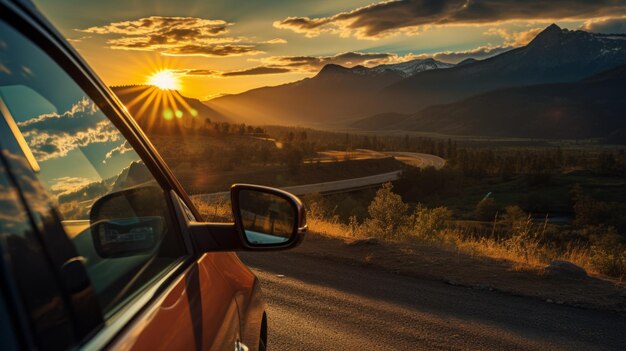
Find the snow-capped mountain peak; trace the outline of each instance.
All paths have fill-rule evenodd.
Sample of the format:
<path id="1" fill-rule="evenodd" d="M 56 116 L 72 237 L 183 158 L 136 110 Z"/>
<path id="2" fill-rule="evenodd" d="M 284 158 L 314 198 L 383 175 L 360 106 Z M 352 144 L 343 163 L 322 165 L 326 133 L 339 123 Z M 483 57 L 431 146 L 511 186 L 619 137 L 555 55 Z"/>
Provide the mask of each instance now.
<path id="1" fill-rule="evenodd" d="M 442 69 L 449 68 L 454 66 L 454 64 L 445 63 L 440 61 L 435 60 L 431 58 L 426 59 L 417 59 L 400 63 L 394 64 L 385 64 L 373 67 L 369 70 L 376 73 L 381 73 L 387 70 L 393 71 L 399 73 L 403 77 L 408 77 L 420 72 L 429 70 L 438 69 Z"/>

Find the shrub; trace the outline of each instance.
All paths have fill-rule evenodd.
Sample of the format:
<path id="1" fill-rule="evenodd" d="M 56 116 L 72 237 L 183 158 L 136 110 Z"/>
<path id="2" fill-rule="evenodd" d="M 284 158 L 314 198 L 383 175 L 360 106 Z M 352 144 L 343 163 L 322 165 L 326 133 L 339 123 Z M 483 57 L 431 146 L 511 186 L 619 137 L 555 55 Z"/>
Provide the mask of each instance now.
<path id="1" fill-rule="evenodd" d="M 591 249 L 591 263 L 597 272 L 610 276 L 617 277 L 623 277 L 626 273 L 626 252 L 623 247 L 620 247 L 608 249 L 600 246 L 593 245 Z"/>
<path id="2" fill-rule="evenodd" d="M 307 213 L 307 217 L 312 218 L 316 218 L 321 219 L 329 217 L 331 212 L 330 206 L 325 198 L 319 193 L 312 193 L 304 196 L 302 199 L 306 207 Z"/>
<path id="3" fill-rule="evenodd" d="M 495 200 L 492 198 L 485 198 L 478 203 L 474 211 L 476 219 L 483 221 L 490 221 L 494 220 L 497 210 L 497 206 Z"/>
<path id="4" fill-rule="evenodd" d="M 384 238 L 397 238 L 402 237 L 402 230 L 406 227 L 408 220 L 407 212 L 408 210 L 408 205 L 402 201 L 401 196 L 392 192 L 393 186 L 391 183 L 385 183 L 382 188 L 377 191 L 376 195 L 368 207 L 368 216 L 363 225 L 363 229 L 367 235 L 377 236 Z"/>
<path id="5" fill-rule="evenodd" d="M 424 239 L 431 240 L 435 239 L 440 232 L 446 229 L 447 222 L 451 219 L 452 211 L 445 207 L 440 207 L 429 209 L 419 204 L 418 205 L 412 217 L 412 224 L 410 234 Z"/>

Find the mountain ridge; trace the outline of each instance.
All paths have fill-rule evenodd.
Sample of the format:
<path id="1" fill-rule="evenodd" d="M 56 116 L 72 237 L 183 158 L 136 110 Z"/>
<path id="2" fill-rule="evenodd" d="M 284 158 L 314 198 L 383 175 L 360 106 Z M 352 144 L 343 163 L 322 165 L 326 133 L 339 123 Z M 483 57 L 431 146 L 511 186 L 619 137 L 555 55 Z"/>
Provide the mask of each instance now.
<path id="1" fill-rule="evenodd" d="M 300 124 L 314 125 L 318 122 L 332 125 L 345 119 L 358 118 L 368 111 L 368 107 L 361 102 L 368 100 L 371 96 L 390 84 L 404 79 L 410 71 L 441 69 L 450 65 L 439 61 L 428 59 L 417 59 L 403 63 L 380 65 L 370 68 L 358 65 L 350 68 L 335 64 L 327 64 L 313 77 L 272 87 L 261 87 L 239 94 L 223 96 L 203 102 L 208 106 L 223 114 L 241 122 L 257 124 L 263 123 Z M 304 118 L 290 118 L 297 115 Z"/>
<path id="2" fill-rule="evenodd" d="M 452 66 L 430 59 L 409 61 L 404 63 L 380 65 L 373 67 L 356 66 L 349 68 L 334 64 L 326 65 L 313 77 L 274 87 L 257 88 L 243 93 L 216 98 L 204 103 L 224 115 L 249 124 L 281 124 L 328 128 L 343 127 L 373 114 L 413 114 L 428 106 L 452 103 L 475 95 L 502 88 L 562 82 L 573 82 L 626 63 L 626 37 L 563 29 L 553 24 L 538 34 L 528 45 L 512 49 L 487 59 L 478 60 L 470 58 Z M 411 75 L 410 66 L 420 67 Z"/>
<path id="3" fill-rule="evenodd" d="M 626 134 L 626 117 L 622 115 L 626 108 L 626 64 L 574 82 L 554 83 L 499 89 L 477 95 L 449 104 L 430 106 L 414 114 L 397 116 L 394 121 L 383 115 L 375 115 L 353 123 L 354 127 L 372 130 L 390 129 L 413 130 L 451 135 L 468 135 L 492 137 L 505 137 L 565 139 L 609 138 L 613 135 Z"/>

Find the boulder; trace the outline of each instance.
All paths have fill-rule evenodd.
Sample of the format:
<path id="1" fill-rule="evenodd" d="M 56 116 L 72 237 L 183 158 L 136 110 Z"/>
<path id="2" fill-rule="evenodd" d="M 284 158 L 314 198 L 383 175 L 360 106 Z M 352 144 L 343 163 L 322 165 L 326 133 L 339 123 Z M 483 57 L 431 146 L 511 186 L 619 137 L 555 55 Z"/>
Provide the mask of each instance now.
<path id="1" fill-rule="evenodd" d="M 581 267 L 577 265 L 567 261 L 552 261 L 548 266 L 544 268 L 544 272 L 550 276 L 570 278 L 576 278 L 578 279 L 587 277 L 587 272 Z"/>

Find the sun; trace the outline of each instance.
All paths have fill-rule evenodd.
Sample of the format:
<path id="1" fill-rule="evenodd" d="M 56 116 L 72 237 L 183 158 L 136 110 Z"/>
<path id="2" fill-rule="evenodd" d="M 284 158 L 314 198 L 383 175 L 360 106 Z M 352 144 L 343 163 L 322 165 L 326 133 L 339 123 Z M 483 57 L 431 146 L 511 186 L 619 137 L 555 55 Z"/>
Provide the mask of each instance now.
<path id="1" fill-rule="evenodd" d="M 148 77 L 147 83 L 156 87 L 162 90 L 179 90 L 181 86 L 179 78 L 170 70 L 162 70 L 155 73 Z"/>

